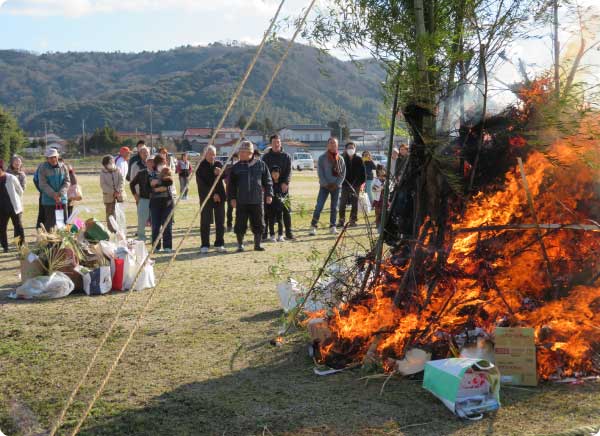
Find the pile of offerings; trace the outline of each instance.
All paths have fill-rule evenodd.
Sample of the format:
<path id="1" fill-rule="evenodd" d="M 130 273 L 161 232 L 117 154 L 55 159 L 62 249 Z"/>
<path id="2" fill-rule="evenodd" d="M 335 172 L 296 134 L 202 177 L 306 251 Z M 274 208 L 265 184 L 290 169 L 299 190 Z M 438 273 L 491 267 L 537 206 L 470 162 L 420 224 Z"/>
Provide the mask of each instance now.
<path id="1" fill-rule="evenodd" d="M 110 233 L 102 223 L 92 218 L 85 220 L 79 218 L 81 211 L 76 209 L 63 227 L 47 231 L 43 228 L 39 229 L 35 243 L 22 245 L 19 252 L 21 285 L 9 297 L 17 299 L 51 299 L 64 297 L 75 291 L 83 292 L 88 295 L 99 295 L 114 291 L 141 290 L 155 286 L 155 279 L 153 261 L 149 259 L 144 263 L 148 255 L 144 242 L 125 238 L 125 230 L 116 225 L 117 233 Z"/>

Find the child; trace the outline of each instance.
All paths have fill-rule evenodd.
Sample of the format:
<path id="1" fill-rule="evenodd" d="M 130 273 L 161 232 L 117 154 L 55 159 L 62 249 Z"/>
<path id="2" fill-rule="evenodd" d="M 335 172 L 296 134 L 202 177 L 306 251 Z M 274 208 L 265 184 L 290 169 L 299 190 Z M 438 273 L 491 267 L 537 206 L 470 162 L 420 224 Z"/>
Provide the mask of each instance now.
<path id="1" fill-rule="evenodd" d="M 103 194 L 103 201 L 105 205 L 106 213 L 106 218 L 109 230 L 114 233 L 116 232 L 110 222 L 109 217 L 115 214 L 115 207 L 117 202 L 123 202 L 123 177 L 121 173 L 116 167 L 114 159 L 111 155 L 106 155 L 102 160 L 103 167 L 100 176 L 100 183 Z"/>
<path id="2" fill-rule="evenodd" d="M 383 193 L 386 177 L 386 170 L 382 168 L 376 171 L 376 177 L 373 182 L 372 188 L 373 194 L 373 206 L 375 211 L 376 221 L 376 225 L 379 234 L 380 231 L 380 226 L 382 209 L 383 201 Z"/>
<path id="3" fill-rule="evenodd" d="M 287 194 L 282 192 L 280 177 L 281 171 L 279 166 L 273 166 L 271 170 L 271 176 L 273 183 L 273 188 L 274 196 L 271 204 L 265 205 L 267 222 L 267 228 L 270 234 L 270 241 L 273 242 L 277 241 L 280 242 L 286 241 L 283 235 L 283 211 L 286 206 Z M 275 231 L 274 233 L 275 222 L 278 226 L 278 236 L 275 240 Z"/>

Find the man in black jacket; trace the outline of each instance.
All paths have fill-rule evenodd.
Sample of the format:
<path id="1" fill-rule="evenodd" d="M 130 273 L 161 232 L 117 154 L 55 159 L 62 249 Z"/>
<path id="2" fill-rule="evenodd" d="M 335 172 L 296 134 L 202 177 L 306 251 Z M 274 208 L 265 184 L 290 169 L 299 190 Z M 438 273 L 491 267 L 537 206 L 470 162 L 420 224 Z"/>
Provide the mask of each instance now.
<path id="1" fill-rule="evenodd" d="M 224 242 L 225 224 L 225 210 L 226 194 L 224 181 L 222 177 L 217 184 L 211 197 L 206 203 L 201 215 L 201 253 L 208 253 L 210 244 L 210 227 L 214 218 L 216 234 L 215 245 L 217 252 L 225 252 Z M 201 205 L 204 202 L 217 177 L 222 173 L 222 163 L 216 159 L 216 150 L 214 146 L 210 145 L 205 150 L 204 158 L 200 163 L 196 171 L 196 178 Z"/>
<path id="2" fill-rule="evenodd" d="M 291 156 L 282 150 L 282 144 L 279 135 L 275 134 L 270 137 L 270 151 L 263 155 L 263 160 L 267 165 L 269 171 L 272 171 L 274 167 L 278 167 L 280 171 L 280 176 L 281 190 L 283 194 L 287 195 L 291 178 L 292 160 Z M 285 226 L 285 238 L 289 240 L 295 239 L 292 231 L 291 212 L 287 205 L 282 208 L 284 228 Z"/>
<path id="3" fill-rule="evenodd" d="M 342 188 L 340 203 L 338 227 L 343 227 L 345 222 L 345 215 L 347 203 L 351 203 L 350 226 L 356 226 L 358 207 L 358 198 L 361 188 L 366 179 L 366 174 L 363 160 L 355 154 L 356 150 L 356 146 L 352 141 L 346 144 L 343 156 L 346 168 L 346 173 Z"/>
<path id="4" fill-rule="evenodd" d="M 253 156 L 254 148 L 252 141 L 243 141 L 239 147 L 239 162 L 232 167 L 229 179 L 228 192 L 231 203 L 236 210 L 236 217 L 234 230 L 237 236 L 238 252 L 244 251 L 243 242 L 249 219 L 254 237 L 254 250 L 259 251 L 264 251 L 261 241 L 264 223 L 264 216 L 263 201 L 267 204 L 271 204 L 273 196 L 273 186 L 271 176 L 266 164 Z"/>
<path id="5" fill-rule="evenodd" d="M 136 201 L 138 219 L 137 240 L 146 241 L 146 224 L 150 218 L 150 197 L 151 191 L 149 179 L 149 172 L 153 170 L 154 165 L 153 161 L 154 157 L 149 155 L 144 163 L 144 169 L 137 171 L 130 183 L 130 189 Z"/>

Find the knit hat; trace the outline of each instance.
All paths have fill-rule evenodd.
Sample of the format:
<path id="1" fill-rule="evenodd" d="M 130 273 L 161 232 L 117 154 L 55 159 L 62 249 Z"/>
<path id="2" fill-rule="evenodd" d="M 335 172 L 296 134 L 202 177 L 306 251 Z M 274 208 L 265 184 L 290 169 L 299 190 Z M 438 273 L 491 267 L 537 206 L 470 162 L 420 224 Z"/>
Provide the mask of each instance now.
<path id="1" fill-rule="evenodd" d="M 271 173 L 276 172 L 280 173 L 281 171 L 280 167 L 276 165 L 271 168 Z"/>
<path id="2" fill-rule="evenodd" d="M 242 141 L 239 146 L 238 152 L 239 151 L 247 151 L 251 153 L 255 152 L 254 151 L 254 144 L 250 141 Z"/>

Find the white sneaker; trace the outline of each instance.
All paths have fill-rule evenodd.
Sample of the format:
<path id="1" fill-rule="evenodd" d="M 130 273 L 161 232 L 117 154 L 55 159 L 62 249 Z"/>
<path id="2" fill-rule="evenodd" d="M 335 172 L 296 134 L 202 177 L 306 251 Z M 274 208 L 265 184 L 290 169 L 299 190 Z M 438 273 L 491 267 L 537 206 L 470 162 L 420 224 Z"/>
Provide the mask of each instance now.
<path id="1" fill-rule="evenodd" d="M 284 236 L 283 235 L 279 235 L 277 239 L 277 242 L 284 242 L 286 240 Z"/>
<path id="2" fill-rule="evenodd" d="M 314 236 L 317 234 L 317 227 L 315 226 L 313 226 L 309 232 L 309 235 Z"/>
<path id="3" fill-rule="evenodd" d="M 337 230 L 336 226 L 331 226 L 329 231 L 330 231 L 331 234 L 338 234 L 338 230 Z"/>
<path id="4" fill-rule="evenodd" d="M 275 237 L 276 236 L 271 236 L 268 240 L 269 242 L 273 242 L 273 243 L 277 241 Z"/>
<path id="5" fill-rule="evenodd" d="M 222 253 L 226 252 L 226 248 L 223 246 L 218 246 L 220 247 L 216 247 L 216 251 L 220 253 Z"/>
<path id="6" fill-rule="evenodd" d="M 207 247 L 201 247 L 200 252 L 203 254 L 207 254 L 209 252 L 209 248 Z"/>

